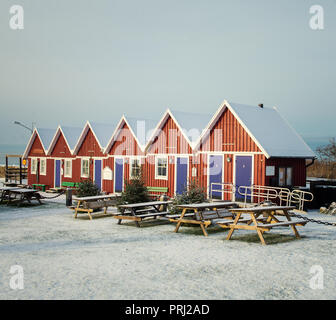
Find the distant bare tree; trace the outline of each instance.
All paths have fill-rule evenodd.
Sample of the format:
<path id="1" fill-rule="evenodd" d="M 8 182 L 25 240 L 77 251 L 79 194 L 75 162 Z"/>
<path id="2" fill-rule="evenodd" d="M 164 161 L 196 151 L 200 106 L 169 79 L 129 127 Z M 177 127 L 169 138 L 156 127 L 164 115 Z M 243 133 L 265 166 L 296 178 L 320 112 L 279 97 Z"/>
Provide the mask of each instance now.
<path id="1" fill-rule="evenodd" d="M 333 138 L 329 140 L 329 144 L 323 147 L 318 147 L 317 150 L 318 155 L 320 159 L 325 161 L 328 162 L 336 162 L 336 139 L 334 138 Z"/>
<path id="2" fill-rule="evenodd" d="M 308 168 L 308 175 L 311 176 L 324 178 L 335 179 L 336 177 L 336 138 L 331 138 L 328 145 L 322 147 L 318 147 L 316 150 L 318 156 L 318 160 L 314 164 L 314 165 Z"/>

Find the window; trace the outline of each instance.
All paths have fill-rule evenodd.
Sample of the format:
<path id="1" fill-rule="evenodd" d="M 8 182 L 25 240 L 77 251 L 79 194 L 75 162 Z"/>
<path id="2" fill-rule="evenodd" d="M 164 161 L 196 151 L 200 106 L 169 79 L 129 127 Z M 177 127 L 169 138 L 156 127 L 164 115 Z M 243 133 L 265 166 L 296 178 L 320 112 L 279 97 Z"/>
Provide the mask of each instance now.
<path id="1" fill-rule="evenodd" d="M 46 175 L 46 160 L 45 158 L 41 158 L 40 161 L 40 174 L 42 175 Z"/>
<path id="2" fill-rule="evenodd" d="M 37 160 L 36 158 L 32 158 L 31 161 L 31 174 L 36 174 L 37 172 Z"/>
<path id="3" fill-rule="evenodd" d="M 71 178 L 72 176 L 72 160 L 66 159 L 64 163 L 64 176 L 67 177 Z"/>
<path id="4" fill-rule="evenodd" d="M 167 157 L 159 157 L 155 159 L 157 160 L 156 161 L 155 166 L 156 164 L 155 173 L 155 178 L 158 179 L 167 179 L 168 177 L 168 164 Z"/>
<path id="5" fill-rule="evenodd" d="M 134 178 L 139 176 L 140 174 L 141 167 L 141 163 L 140 159 L 134 158 L 135 159 L 131 159 L 130 176 L 130 178 Z"/>
<path id="6" fill-rule="evenodd" d="M 88 178 L 89 176 L 89 159 L 82 159 L 81 164 L 81 177 Z"/>
<path id="7" fill-rule="evenodd" d="M 278 182 L 279 186 L 292 186 L 292 168 L 290 167 L 279 167 L 279 169 Z"/>

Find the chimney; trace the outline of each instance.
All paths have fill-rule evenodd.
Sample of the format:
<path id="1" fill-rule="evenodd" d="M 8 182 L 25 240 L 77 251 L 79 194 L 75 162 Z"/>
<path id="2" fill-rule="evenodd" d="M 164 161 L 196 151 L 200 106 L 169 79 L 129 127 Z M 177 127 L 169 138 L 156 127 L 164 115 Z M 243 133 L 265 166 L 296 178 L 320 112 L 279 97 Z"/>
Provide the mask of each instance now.
<path id="1" fill-rule="evenodd" d="M 263 108 L 263 103 L 257 105 L 261 108 Z"/>

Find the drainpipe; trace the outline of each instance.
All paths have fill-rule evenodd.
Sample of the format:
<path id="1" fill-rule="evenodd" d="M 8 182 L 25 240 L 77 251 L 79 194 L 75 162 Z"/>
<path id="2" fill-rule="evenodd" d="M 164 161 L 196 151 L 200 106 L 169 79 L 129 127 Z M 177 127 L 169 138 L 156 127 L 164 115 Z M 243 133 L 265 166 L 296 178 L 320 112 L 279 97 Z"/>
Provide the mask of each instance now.
<path id="1" fill-rule="evenodd" d="M 311 163 L 310 163 L 304 166 L 307 168 L 312 165 L 314 164 L 316 158 L 312 158 L 312 159 Z"/>

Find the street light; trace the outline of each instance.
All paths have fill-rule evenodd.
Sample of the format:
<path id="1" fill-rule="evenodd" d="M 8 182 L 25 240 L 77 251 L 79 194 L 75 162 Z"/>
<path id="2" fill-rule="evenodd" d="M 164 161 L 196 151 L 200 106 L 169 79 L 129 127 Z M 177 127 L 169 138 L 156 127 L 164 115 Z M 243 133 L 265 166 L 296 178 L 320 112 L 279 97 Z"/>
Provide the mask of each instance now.
<path id="1" fill-rule="evenodd" d="M 18 121 L 14 121 L 14 124 L 16 124 L 25 128 L 31 132 L 32 134 L 33 132 L 33 126 L 32 124 L 32 128 L 30 128 L 27 126 Z"/>

